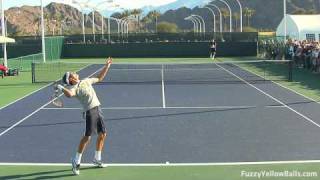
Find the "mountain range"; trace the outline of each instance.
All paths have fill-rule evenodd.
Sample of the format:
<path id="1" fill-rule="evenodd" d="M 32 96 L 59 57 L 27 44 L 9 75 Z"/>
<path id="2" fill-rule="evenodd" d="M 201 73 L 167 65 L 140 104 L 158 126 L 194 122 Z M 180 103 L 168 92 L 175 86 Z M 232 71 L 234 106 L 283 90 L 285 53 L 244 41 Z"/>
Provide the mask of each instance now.
<path id="1" fill-rule="evenodd" d="M 184 18 L 192 14 L 197 14 L 202 16 L 207 23 L 207 31 L 211 31 L 213 27 L 212 14 L 207 10 L 196 6 L 205 4 L 208 0 L 176 0 L 178 1 L 162 6 L 156 7 L 156 10 L 162 12 L 160 17 L 158 18 L 158 22 L 164 21 L 176 24 L 181 31 L 186 31 L 190 30 L 194 27 L 190 21 L 185 21 Z M 283 7 L 282 0 L 240 0 L 242 4 L 243 8 L 247 8 L 253 10 L 252 18 L 244 17 L 244 25 L 250 24 L 251 27 L 261 30 L 267 30 L 274 31 L 280 22 L 283 16 Z M 77 9 L 68 5 L 56 3 L 52 3 L 45 7 L 45 14 L 47 34 L 58 34 L 62 32 L 70 34 L 81 34 L 82 30 L 81 29 L 82 13 Z M 39 35 L 39 28 L 40 8 L 35 6 L 23 6 L 8 9 L 5 13 L 7 18 L 9 35 Z M 304 14 L 305 13 L 320 13 L 320 0 L 287 0 L 288 13 Z M 85 20 L 86 32 L 91 34 L 92 26 L 92 14 L 85 14 Z M 95 12 L 95 20 L 97 33 L 101 33 L 101 23 L 102 19 L 99 13 Z M 235 12 L 239 12 L 239 7 L 235 0 L 227 0 L 233 8 Z M 112 32 L 116 32 L 117 25 L 113 21 L 111 25 Z M 154 9 L 154 7 L 144 7 L 145 11 Z M 227 24 L 228 19 L 226 16 L 223 24 Z M 223 7 L 223 4 L 217 4 L 222 7 Z M 223 28 L 227 31 L 227 27 Z M 222 8 L 224 10 L 228 9 Z M 155 23 L 151 21 L 150 23 Z"/>

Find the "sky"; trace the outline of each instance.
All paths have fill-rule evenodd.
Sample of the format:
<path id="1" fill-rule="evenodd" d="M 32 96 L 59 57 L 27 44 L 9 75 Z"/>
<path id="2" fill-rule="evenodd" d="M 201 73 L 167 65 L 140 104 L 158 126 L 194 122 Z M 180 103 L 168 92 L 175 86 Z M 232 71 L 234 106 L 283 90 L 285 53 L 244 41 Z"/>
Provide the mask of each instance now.
<path id="1" fill-rule="evenodd" d="M 167 4 L 173 2 L 177 1 L 175 0 L 114 0 L 115 3 L 126 9 L 139 8 L 143 7 L 144 6 L 150 6 L 150 5 L 154 6 L 158 6 Z M 40 0 L 3 0 L 5 9 L 7 9 L 11 7 L 19 7 L 25 5 L 40 5 Z M 69 0 L 44 0 L 44 3 L 45 5 L 50 3 L 51 2 L 65 2 Z M 105 0 L 90 0 L 95 4 L 102 2 Z M 77 0 L 84 2 L 88 0 Z"/>

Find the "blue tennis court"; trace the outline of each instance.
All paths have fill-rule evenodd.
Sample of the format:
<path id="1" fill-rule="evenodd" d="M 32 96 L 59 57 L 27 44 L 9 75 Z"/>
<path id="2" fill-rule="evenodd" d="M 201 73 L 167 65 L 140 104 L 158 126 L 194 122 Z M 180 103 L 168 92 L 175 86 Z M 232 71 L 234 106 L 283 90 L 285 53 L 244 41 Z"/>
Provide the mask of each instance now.
<path id="1" fill-rule="evenodd" d="M 307 98 L 281 86 L 274 82 L 266 80 L 240 67 L 235 68 L 222 63 L 203 68 L 187 65 L 177 68 L 170 68 L 164 69 L 162 65 L 147 66 L 137 64 L 133 67 L 119 64 L 115 64 L 105 82 L 94 86 L 101 102 L 108 131 L 108 136 L 103 157 L 107 163 L 201 163 L 234 162 L 284 161 L 301 160 L 314 160 L 320 158 L 319 104 Z M 79 139 L 83 134 L 85 126 L 79 103 L 74 99 L 62 98 L 65 104 L 64 108 L 57 108 L 51 105 L 50 96 L 54 91 L 50 85 L 0 110 L 1 117 L 0 126 L 0 162 L 15 163 L 69 163 L 70 159 L 74 153 Z M 82 78 L 94 76 L 103 65 L 91 65 L 81 70 L 80 74 Z M 92 141 L 84 156 L 83 163 L 90 162 L 94 152 L 94 142 Z"/>

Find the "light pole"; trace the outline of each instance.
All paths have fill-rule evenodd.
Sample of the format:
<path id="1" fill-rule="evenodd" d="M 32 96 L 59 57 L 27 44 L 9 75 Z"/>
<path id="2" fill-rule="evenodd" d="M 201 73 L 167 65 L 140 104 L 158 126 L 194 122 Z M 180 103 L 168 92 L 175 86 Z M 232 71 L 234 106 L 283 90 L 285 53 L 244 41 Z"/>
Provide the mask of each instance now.
<path id="1" fill-rule="evenodd" d="M 184 20 L 189 21 L 191 21 L 193 23 L 194 27 L 193 30 L 194 28 L 194 33 L 197 33 L 198 31 L 198 27 L 196 26 L 198 26 L 196 21 L 189 16 L 189 17 L 184 18 Z"/>
<path id="2" fill-rule="evenodd" d="M 190 19 L 194 24 L 194 31 L 195 33 L 199 33 L 199 28 L 198 23 L 195 19 L 191 18 Z"/>
<path id="3" fill-rule="evenodd" d="M 92 30 L 94 41 L 95 42 L 96 42 L 95 29 L 95 11 L 97 11 L 99 6 L 100 6 L 106 3 L 113 3 L 113 0 L 110 0 L 104 1 L 100 3 L 95 6 L 90 6 L 88 3 L 92 0 L 88 0 L 86 4 L 86 5 L 87 8 L 91 8 L 92 10 Z M 102 16 L 102 22 L 104 19 L 103 14 Z"/>
<path id="4" fill-rule="evenodd" d="M 5 21 L 4 23 L 5 18 L 4 9 L 4 5 L 3 0 L 1 0 L 1 15 L 2 13 L 1 19 L 2 35 L 2 36 L 6 36 L 5 31 Z M 3 45 L 4 62 L 4 66 L 8 67 L 6 66 L 8 66 L 7 58 L 7 54 L 6 41 Z"/>
<path id="5" fill-rule="evenodd" d="M 93 41 L 96 42 L 95 33 L 95 10 L 93 10 L 92 13 L 92 27 Z"/>
<path id="6" fill-rule="evenodd" d="M 83 43 L 86 43 L 85 27 L 85 18 L 84 9 L 85 5 L 84 4 L 79 2 L 75 0 L 72 0 L 72 3 L 78 5 L 80 8 L 82 16 L 82 29 L 83 39 Z"/>
<path id="7" fill-rule="evenodd" d="M 109 17 L 110 20 L 112 20 L 116 21 L 118 28 L 117 27 L 118 31 L 118 36 L 120 33 L 120 27 L 121 19 L 118 19 L 113 17 Z"/>
<path id="8" fill-rule="evenodd" d="M 283 5 L 284 3 L 284 10 L 283 8 L 284 14 L 283 12 L 284 16 L 284 40 L 286 43 L 287 37 L 287 13 L 286 4 L 286 0 L 284 0 Z"/>
<path id="9" fill-rule="evenodd" d="M 101 8 L 96 8 L 96 10 L 100 11 L 102 19 L 102 23 L 101 21 L 102 26 L 101 31 L 102 29 L 102 39 L 104 39 L 104 17 L 102 11 L 104 10 Z M 110 18 L 108 18 L 108 41 L 110 44 L 111 40 L 111 33 L 110 22 Z M 105 1 L 100 3 L 95 7 L 99 7 L 99 6 L 107 3 L 111 3 L 114 1 L 107 0 L 109 1 Z M 106 8 L 113 7 L 119 7 L 119 5 L 115 4 L 114 5 L 106 7 Z"/>
<path id="10" fill-rule="evenodd" d="M 194 16 L 191 15 L 187 17 L 186 20 L 190 20 L 194 22 L 196 26 L 196 32 L 198 33 L 202 33 L 202 24 L 200 19 Z"/>
<path id="11" fill-rule="evenodd" d="M 111 43 L 111 26 L 110 19 L 111 21 L 111 16 L 109 16 L 108 19 L 108 43 Z M 113 7 L 120 7 L 120 5 L 116 4 L 114 4 Z M 117 20 L 118 28 L 118 34 L 119 32 L 119 24 Z"/>
<path id="12" fill-rule="evenodd" d="M 240 31 L 243 32 L 243 11 L 242 6 L 239 0 L 236 0 L 239 6 L 240 10 Z"/>
<path id="13" fill-rule="evenodd" d="M 229 24 L 230 28 L 230 32 L 232 32 L 232 10 L 229 4 L 224 0 L 216 0 L 214 1 L 219 1 L 226 5 L 228 9 L 230 14 L 230 19 L 229 17 L 230 21 L 230 26 Z"/>
<path id="14" fill-rule="evenodd" d="M 45 32 L 44 17 L 44 13 L 43 0 L 41 0 L 41 21 L 42 37 L 42 46 L 43 60 L 44 64 L 46 61 L 46 54 L 45 39 Z"/>
<path id="15" fill-rule="evenodd" d="M 215 13 L 211 8 L 207 7 L 202 7 L 205 9 L 207 9 L 212 13 L 213 17 L 213 32 L 216 32 L 216 23 L 215 25 L 216 21 L 216 14 Z"/>
<path id="16" fill-rule="evenodd" d="M 196 22 L 197 28 L 197 33 L 202 33 L 202 28 L 201 21 L 198 21 L 200 20 L 194 17 L 190 16 L 191 19 L 195 22 Z"/>
<path id="17" fill-rule="evenodd" d="M 202 16 L 201 18 L 201 16 L 192 14 L 191 16 L 198 20 L 200 24 L 200 26 L 202 29 L 201 33 L 206 33 L 206 25 L 204 20 Z M 201 27 L 202 24 L 203 27 Z"/>
<path id="18" fill-rule="evenodd" d="M 126 18 L 122 18 L 120 22 L 120 31 L 122 35 L 125 33 L 125 29 L 124 28 L 126 27 L 124 27 L 126 23 L 127 23 Z"/>
<path id="19" fill-rule="evenodd" d="M 209 6 L 217 9 L 219 13 L 219 18 L 220 24 L 219 22 L 220 28 L 220 32 L 223 32 L 223 26 L 222 13 L 219 7 L 214 4 L 208 4 L 205 6 Z"/>
<path id="20" fill-rule="evenodd" d="M 137 19 L 131 16 L 127 16 L 129 17 L 125 17 L 121 19 L 122 21 L 121 25 L 122 23 L 122 30 L 123 32 L 128 34 L 129 32 L 129 20 L 137 21 Z"/>

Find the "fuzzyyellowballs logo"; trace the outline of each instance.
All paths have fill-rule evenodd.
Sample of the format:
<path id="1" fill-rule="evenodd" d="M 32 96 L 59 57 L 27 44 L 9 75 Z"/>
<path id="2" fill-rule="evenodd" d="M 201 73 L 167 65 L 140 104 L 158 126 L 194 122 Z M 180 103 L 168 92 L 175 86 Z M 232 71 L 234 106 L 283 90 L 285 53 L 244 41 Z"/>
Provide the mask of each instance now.
<path id="1" fill-rule="evenodd" d="M 241 171 L 241 177 L 250 178 L 259 178 L 276 177 L 318 177 L 318 173 L 316 172 L 303 172 L 295 170 L 291 171 L 276 171 L 272 170 L 266 171 L 262 170 L 264 171 Z"/>

